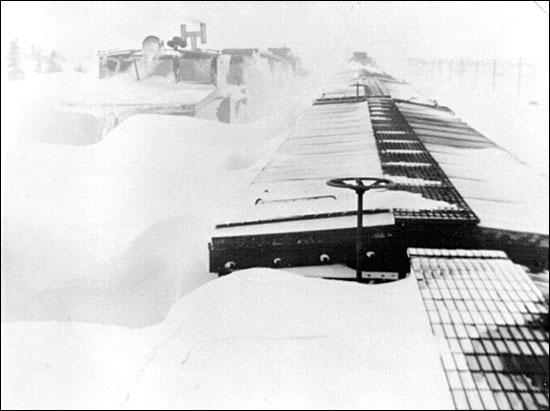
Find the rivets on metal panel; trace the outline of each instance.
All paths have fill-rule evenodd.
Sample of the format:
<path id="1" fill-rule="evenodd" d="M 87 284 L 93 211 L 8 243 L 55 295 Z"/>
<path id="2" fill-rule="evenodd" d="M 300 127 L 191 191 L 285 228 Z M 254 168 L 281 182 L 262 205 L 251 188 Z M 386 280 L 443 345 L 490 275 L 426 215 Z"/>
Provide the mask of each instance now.
<path id="1" fill-rule="evenodd" d="M 224 264 L 224 268 L 229 271 L 233 271 L 236 267 L 236 263 L 233 261 L 229 261 Z"/>
<path id="2" fill-rule="evenodd" d="M 324 264 L 328 263 L 330 260 L 330 256 L 327 254 L 321 254 L 319 258 L 320 262 Z"/>

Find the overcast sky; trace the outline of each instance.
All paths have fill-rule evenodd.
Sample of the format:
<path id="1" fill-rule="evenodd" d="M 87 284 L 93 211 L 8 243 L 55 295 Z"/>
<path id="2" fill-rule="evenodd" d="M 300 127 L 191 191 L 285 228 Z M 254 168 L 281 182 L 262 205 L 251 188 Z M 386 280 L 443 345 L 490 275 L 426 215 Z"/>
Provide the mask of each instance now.
<path id="1" fill-rule="evenodd" d="M 521 57 L 548 62 L 548 2 L 538 2 L 541 10 L 534 1 L 519 2 L 213 2 L 14 2 L 2 2 L 2 49 L 14 37 L 19 38 L 23 45 L 36 44 L 47 49 L 52 48 L 84 54 L 94 54 L 98 49 L 139 47 L 142 39 L 149 34 L 155 34 L 166 40 L 179 33 L 179 23 L 195 24 L 199 21 L 207 22 L 208 46 L 212 48 L 233 47 L 262 47 L 288 45 L 324 60 L 328 55 L 347 56 L 351 50 L 366 50 L 376 57 L 396 56 L 400 57 L 425 56 L 433 57 L 514 58 Z"/>

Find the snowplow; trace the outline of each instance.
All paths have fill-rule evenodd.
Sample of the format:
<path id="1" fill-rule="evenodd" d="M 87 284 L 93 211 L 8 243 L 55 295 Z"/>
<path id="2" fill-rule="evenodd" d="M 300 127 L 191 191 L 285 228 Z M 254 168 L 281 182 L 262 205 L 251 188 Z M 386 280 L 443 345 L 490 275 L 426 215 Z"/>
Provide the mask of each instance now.
<path id="1" fill-rule="evenodd" d="M 197 117 L 227 123 L 241 123 L 255 120 L 255 114 L 248 103 L 252 94 L 258 100 L 270 100 L 269 90 L 284 87 L 296 75 L 306 75 L 300 63 L 300 59 L 285 47 L 264 50 L 253 48 L 239 48 L 215 50 L 198 47 L 198 43 L 206 44 L 206 25 L 201 22 L 199 31 L 189 31 L 184 23 L 180 27 L 180 34 L 165 42 L 153 34 L 144 38 L 140 49 L 106 50 L 98 52 L 99 74 L 94 90 L 66 98 L 61 103 L 63 113 L 70 114 L 70 118 L 93 123 L 92 129 L 97 129 L 98 133 L 85 138 L 85 144 L 99 140 L 126 118 L 138 114 L 159 114 Z"/>
<path id="2" fill-rule="evenodd" d="M 134 96 L 134 101 L 120 102 L 103 101 L 102 106 L 109 112 L 116 123 L 131 115 L 138 113 L 153 113 L 201 117 L 228 123 L 247 121 L 246 113 L 247 97 L 251 90 L 254 73 L 263 64 L 267 66 L 269 76 L 274 77 L 281 73 L 300 72 L 299 59 L 291 53 L 287 47 L 263 51 L 258 49 L 234 49 L 214 50 L 198 48 L 197 43 L 206 44 L 206 25 L 201 22 L 199 31 L 188 31 L 186 25 L 180 26 L 180 36 L 174 37 L 165 43 L 156 36 L 149 36 L 144 39 L 142 49 L 99 51 L 99 78 L 107 80 L 121 76 L 131 77 L 133 81 L 127 84 L 129 94 Z M 109 124 L 106 131 L 115 124 Z M 132 93 L 132 87 L 137 91 Z"/>

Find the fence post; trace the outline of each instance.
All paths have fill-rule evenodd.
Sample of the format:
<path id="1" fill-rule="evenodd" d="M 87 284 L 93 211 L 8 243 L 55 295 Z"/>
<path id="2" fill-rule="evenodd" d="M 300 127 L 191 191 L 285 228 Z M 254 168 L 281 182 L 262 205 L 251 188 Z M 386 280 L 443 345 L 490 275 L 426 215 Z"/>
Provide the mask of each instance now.
<path id="1" fill-rule="evenodd" d="M 493 59 L 493 91 L 495 91 L 495 87 L 497 71 L 497 59 Z"/>
<path id="2" fill-rule="evenodd" d="M 520 58 L 518 62 L 518 85 L 517 92 L 519 96 L 521 94 L 521 90 L 522 72 L 522 59 Z"/>

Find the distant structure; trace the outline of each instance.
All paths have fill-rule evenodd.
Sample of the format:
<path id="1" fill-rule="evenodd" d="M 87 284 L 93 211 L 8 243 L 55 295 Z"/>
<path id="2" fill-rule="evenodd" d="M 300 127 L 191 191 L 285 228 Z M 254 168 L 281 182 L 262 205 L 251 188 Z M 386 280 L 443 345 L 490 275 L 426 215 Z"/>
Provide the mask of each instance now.
<path id="1" fill-rule="evenodd" d="M 57 51 L 53 50 L 47 59 L 47 63 L 46 72 L 48 73 L 52 73 L 61 72 L 63 68 L 62 65 L 62 58 Z"/>
<path id="2" fill-rule="evenodd" d="M 18 80 L 24 78 L 24 72 L 22 66 L 22 59 L 21 50 L 17 38 L 11 42 L 10 47 L 8 53 L 8 66 L 9 70 L 8 75 L 11 80 Z"/>
<path id="3" fill-rule="evenodd" d="M 206 33 L 206 23 L 200 23 L 200 31 L 187 31 L 187 26 L 183 23 L 180 27 L 180 31 L 181 33 L 180 38 L 185 41 L 189 38 L 191 41 L 191 50 L 197 50 L 197 38 L 200 38 L 202 44 L 206 44 L 207 40 Z"/>
<path id="4" fill-rule="evenodd" d="M 369 65 L 376 66 L 376 64 L 372 58 L 370 58 L 366 52 L 353 52 L 353 53 L 352 57 L 348 60 L 348 63 L 353 61 L 363 65 Z"/>

